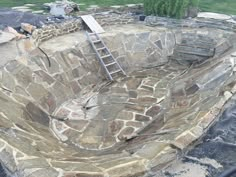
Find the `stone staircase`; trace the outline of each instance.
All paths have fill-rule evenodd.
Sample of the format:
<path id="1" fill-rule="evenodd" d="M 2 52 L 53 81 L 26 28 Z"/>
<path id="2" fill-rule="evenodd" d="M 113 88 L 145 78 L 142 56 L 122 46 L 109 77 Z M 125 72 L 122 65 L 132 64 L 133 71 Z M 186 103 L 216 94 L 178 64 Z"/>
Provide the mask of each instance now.
<path id="1" fill-rule="evenodd" d="M 217 44 L 215 40 L 207 36 L 202 35 L 192 34 L 186 33 L 185 35 L 184 33 L 180 43 L 176 45 L 173 54 L 170 58 L 177 61 L 178 63 L 186 65 L 190 65 L 194 63 L 201 63 L 208 59 L 209 58 L 213 57 L 215 54 L 215 48 Z"/>

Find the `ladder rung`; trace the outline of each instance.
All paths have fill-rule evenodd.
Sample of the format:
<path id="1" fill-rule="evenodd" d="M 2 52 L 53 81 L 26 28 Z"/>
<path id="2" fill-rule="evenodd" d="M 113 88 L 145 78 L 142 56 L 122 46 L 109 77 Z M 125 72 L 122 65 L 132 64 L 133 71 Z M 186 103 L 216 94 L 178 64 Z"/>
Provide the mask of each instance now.
<path id="1" fill-rule="evenodd" d="M 109 54 L 107 55 L 101 56 L 102 59 L 105 58 L 112 56 Z"/>
<path id="2" fill-rule="evenodd" d="M 96 35 L 96 33 L 87 33 L 90 35 Z"/>
<path id="3" fill-rule="evenodd" d="M 110 66 L 116 64 L 116 62 L 111 62 L 113 63 L 105 64 L 105 66 Z"/>
<path id="4" fill-rule="evenodd" d="M 122 71 L 120 69 L 112 72 L 110 72 L 110 76 L 111 75 Z"/>
<path id="5" fill-rule="evenodd" d="M 100 51 L 106 49 L 106 47 L 101 47 L 103 48 L 98 48 L 95 50 Z"/>
<path id="6" fill-rule="evenodd" d="M 91 41 L 95 44 L 96 43 L 100 43 L 102 41 L 100 40 L 94 40 L 96 41 Z"/>

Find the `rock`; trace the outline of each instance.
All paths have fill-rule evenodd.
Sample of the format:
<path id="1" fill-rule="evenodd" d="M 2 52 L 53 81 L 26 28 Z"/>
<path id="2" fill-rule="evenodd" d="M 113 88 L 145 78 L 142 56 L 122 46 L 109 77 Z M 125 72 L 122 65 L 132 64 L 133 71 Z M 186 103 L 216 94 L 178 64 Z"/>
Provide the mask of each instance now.
<path id="1" fill-rule="evenodd" d="M 154 106 L 153 106 L 147 110 L 146 115 L 152 117 L 153 117 L 159 114 L 161 110 L 161 107 L 158 105 Z"/>
<path id="2" fill-rule="evenodd" d="M 16 171 L 17 167 L 16 168 L 16 163 L 14 157 L 12 149 L 8 148 L 5 149 L 0 152 L 1 163 L 3 163 L 5 167 L 6 169 L 7 167 L 7 170 L 13 173 Z"/>
<path id="3" fill-rule="evenodd" d="M 36 171 L 30 174 L 26 175 L 28 177 L 58 177 L 59 173 L 59 171 L 58 173 L 55 169 L 51 168 L 46 168 L 42 169 L 39 169 Z"/>
<path id="4" fill-rule="evenodd" d="M 126 138 L 134 133 L 134 128 L 130 127 L 126 127 L 125 129 L 121 131 L 121 132 L 118 136 L 119 139 L 122 140 L 126 139 Z"/>
<path id="5" fill-rule="evenodd" d="M 174 146 L 182 150 L 192 143 L 194 141 L 198 138 L 197 137 L 191 134 L 193 133 L 190 132 L 186 132 L 182 133 L 179 137 L 177 137 L 173 143 Z"/>
<path id="6" fill-rule="evenodd" d="M 168 145 L 167 143 L 157 142 L 152 142 L 148 143 L 143 147 L 136 152 L 135 155 L 148 159 L 152 159 L 153 158 L 158 154 Z"/>
<path id="7" fill-rule="evenodd" d="M 50 9 L 50 13 L 53 15 L 58 16 L 64 16 L 68 14 L 69 14 L 74 11 L 78 11 L 79 9 L 79 8 L 78 4 L 75 3 L 71 1 L 65 0 L 61 0 L 63 1 L 58 1 L 51 3 L 45 3 L 44 6 L 49 9 Z"/>
<path id="8" fill-rule="evenodd" d="M 13 28 L 8 26 L 9 27 L 6 27 L 4 31 L 12 34 L 15 35 L 16 38 L 19 39 L 25 38 L 26 36 L 19 33 L 14 29 Z"/>
<path id="9" fill-rule="evenodd" d="M 227 100 L 231 98 L 233 96 L 231 92 L 227 91 L 225 91 L 224 94 L 225 100 Z"/>
<path id="10" fill-rule="evenodd" d="M 34 122 L 36 122 L 43 125 L 47 127 L 49 126 L 49 118 L 47 114 L 38 107 L 32 103 L 29 103 L 26 107 L 25 115 L 27 120 L 27 118 L 33 121 Z"/>
<path id="11" fill-rule="evenodd" d="M 129 162 L 129 163 L 116 166 L 115 166 L 111 168 L 107 171 L 108 175 L 114 177 L 129 177 L 134 176 L 132 177 L 139 176 L 143 176 L 147 169 L 145 168 L 144 163 L 144 162 L 140 160 L 140 161 Z"/>
<path id="12" fill-rule="evenodd" d="M 36 27 L 28 23 L 21 23 L 21 29 L 24 30 L 24 31 L 29 33 L 32 34 L 32 33 L 36 28 Z"/>
<path id="13" fill-rule="evenodd" d="M 232 63 L 228 62 L 225 62 L 210 70 L 207 75 L 205 75 L 202 77 L 198 79 L 197 84 L 199 86 L 200 90 L 214 89 L 220 85 L 223 85 L 226 81 L 227 79 L 232 73 L 233 72 Z"/>
<path id="14" fill-rule="evenodd" d="M 8 32 L 0 31 L 0 44 L 6 43 L 12 40 L 16 37 L 14 34 Z"/>
<path id="15" fill-rule="evenodd" d="M 230 17 L 232 16 L 223 14 L 208 12 L 202 12 L 197 14 L 199 15 L 196 17 L 201 18 L 209 18 L 207 19 L 211 18 L 209 19 L 224 20 L 228 20 L 232 18 Z"/>
<path id="16" fill-rule="evenodd" d="M 135 120 L 143 122 L 149 121 L 151 119 L 147 116 L 141 115 L 140 114 L 136 114 L 135 116 Z"/>

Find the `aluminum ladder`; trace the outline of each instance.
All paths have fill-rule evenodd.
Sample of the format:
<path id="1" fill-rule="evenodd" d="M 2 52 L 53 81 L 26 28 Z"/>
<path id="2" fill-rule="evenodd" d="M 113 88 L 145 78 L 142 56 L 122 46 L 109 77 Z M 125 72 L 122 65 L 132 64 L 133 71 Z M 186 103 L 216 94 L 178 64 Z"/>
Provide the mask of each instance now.
<path id="1" fill-rule="evenodd" d="M 113 79 L 115 75 L 116 74 L 121 73 L 126 76 L 126 74 L 109 50 L 103 41 L 96 32 L 91 33 L 87 32 L 86 33 L 87 37 L 95 52 L 98 59 L 105 71 L 107 75 L 109 80 L 111 81 L 115 80 Z"/>

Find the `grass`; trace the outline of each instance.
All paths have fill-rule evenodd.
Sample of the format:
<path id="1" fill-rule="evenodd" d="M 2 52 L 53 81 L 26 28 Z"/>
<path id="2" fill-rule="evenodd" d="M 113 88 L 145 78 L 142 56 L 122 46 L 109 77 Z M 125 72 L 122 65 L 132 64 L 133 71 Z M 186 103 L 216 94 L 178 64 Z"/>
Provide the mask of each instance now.
<path id="1" fill-rule="evenodd" d="M 236 0 L 200 0 L 199 7 L 201 11 L 207 11 L 223 13 L 228 14 L 232 14 L 236 15 Z M 85 4 L 85 6 L 83 7 L 81 6 L 82 9 L 89 6 L 90 5 L 98 5 L 103 7 L 107 7 L 113 5 L 121 5 L 128 4 L 141 3 L 144 1 L 142 0 L 73 0 L 76 2 L 81 4 Z M 55 1 L 53 0 L 0 0 L 0 7 L 10 7 L 19 6 L 30 3 L 33 3 L 40 7 L 43 3 Z"/>

